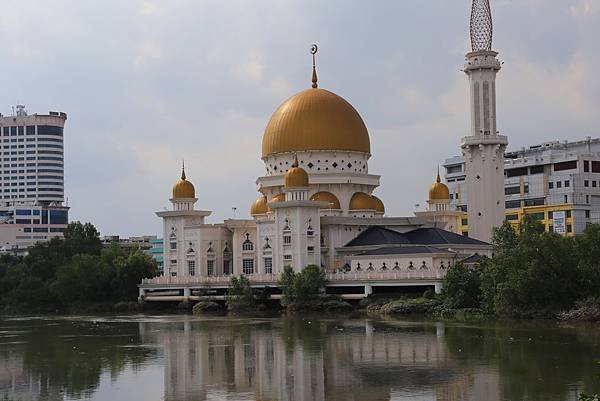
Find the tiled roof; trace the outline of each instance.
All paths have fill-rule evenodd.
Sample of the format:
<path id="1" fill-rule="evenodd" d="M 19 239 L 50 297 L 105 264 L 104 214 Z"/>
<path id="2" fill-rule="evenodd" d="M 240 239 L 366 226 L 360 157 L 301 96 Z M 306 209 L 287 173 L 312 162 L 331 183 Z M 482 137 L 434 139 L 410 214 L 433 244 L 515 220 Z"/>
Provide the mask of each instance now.
<path id="1" fill-rule="evenodd" d="M 437 228 L 420 228 L 404 233 L 400 233 L 396 231 L 379 226 L 371 226 L 345 245 L 345 247 L 396 245 L 491 245 L 490 244 L 465 236 Z"/>

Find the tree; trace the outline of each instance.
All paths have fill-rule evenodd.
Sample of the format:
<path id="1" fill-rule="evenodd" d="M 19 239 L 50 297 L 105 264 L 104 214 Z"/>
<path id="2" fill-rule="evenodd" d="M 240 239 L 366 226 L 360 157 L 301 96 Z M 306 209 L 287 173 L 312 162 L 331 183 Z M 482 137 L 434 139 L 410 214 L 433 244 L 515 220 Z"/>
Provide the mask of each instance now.
<path id="1" fill-rule="evenodd" d="M 489 312 L 505 315 L 516 315 L 534 311 L 547 311 L 564 309 L 572 306 L 578 296 L 578 282 L 577 261 L 574 255 L 574 243 L 572 239 L 563 237 L 554 233 L 545 233 L 541 223 L 526 218 L 519 227 L 519 233 L 514 236 L 510 232 L 511 228 L 507 223 L 494 233 L 494 247 L 495 257 L 481 266 L 482 294 L 483 304 Z"/>
<path id="2" fill-rule="evenodd" d="M 282 306 L 289 308 L 298 309 L 313 308 L 316 304 L 320 303 L 320 295 L 324 292 L 326 281 L 323 269 L 315 265 L 309 265 L 300 272 L 296 274 L 290 266 L 285 266 L 279 282 L 282 292 Z"/>
<path id="3" fill-rule="evenodd" d="M 587 226 L 583 233 L 575 238 L 575 252 L 578 262 L 577 268 L 580 275 L 580 285 L 581 297 L 587 297 L 598 296 L 598 290 L 600 287 L 600 224 L 593 224 Z"/>
<path id="4" fill-rule="evenodd" d="M 93 224 L 89 223 L 82 224 L 80 221 L 70 223 L 65 229 L 64 234 L 64 244 L 67 257 L 79 254 L 99 255 L 102 248 L 102 245 L 99 237 L 99 233 Z"/>
<path id="5" fill-rule="evenodd" d="M 226 301 L 228 309 L 232 311 L 241 311 L 254 309 L 256 305 L 254 293 L 249 280 L 244 276 L 240 276 L 239 278 L 233 277 L 231 278 L 227 292 Z"/>
<path id="6" fill-rule="evenodd" d="M 447 307 L 456 309 L 465 308 L 476 308 L 480 307 L 481 297 L 481 280 L 478 268 L 469 267 L 461 263 L 457 263 L 448 269 L 448 271 L 444 278 L 442 294 L 442 298 L 444 303 Z"/>
<path id="7" fill-rule="evenodd" d="M 282 306 L 286 307 L 294 303 L 295 297 L 294 292 L 294 288 L 295 272 L 291 266 L 287 265 L 284 268 L 278 283 L 281 289 L 282 293 L 282 297 L 281 302 Z"/>

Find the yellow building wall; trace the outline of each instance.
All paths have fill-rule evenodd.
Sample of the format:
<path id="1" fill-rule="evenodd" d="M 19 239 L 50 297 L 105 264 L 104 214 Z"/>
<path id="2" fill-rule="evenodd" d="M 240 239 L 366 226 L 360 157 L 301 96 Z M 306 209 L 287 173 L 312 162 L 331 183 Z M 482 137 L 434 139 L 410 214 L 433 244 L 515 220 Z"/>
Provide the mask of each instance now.
<path id="1" fill-rule="evenodd" d="M 527 215 L 539 215 L 540 218 L 543 212 L 543 218 L 538 219 L 544 226 L 546 231 L 553 231 L 553 220 L 549 214 L 558 211 L 566 211 L 566 219 L 567 231 L 566 236 L 570 237 L 574 236 L 573 205 L 569 203 L 565 203 L 565 204 L 530 206 L 514 209 L 509 209 L 505 211 L 506 218 L 517 230 L 521 220 Z M 463 223 L 467 223 L 462 225 L 462 230 L 463 234 L 468 233 L 468 229 L 467 213 L 463 213 Z M 570 232 L 567 227 L 571 227 Z"/>

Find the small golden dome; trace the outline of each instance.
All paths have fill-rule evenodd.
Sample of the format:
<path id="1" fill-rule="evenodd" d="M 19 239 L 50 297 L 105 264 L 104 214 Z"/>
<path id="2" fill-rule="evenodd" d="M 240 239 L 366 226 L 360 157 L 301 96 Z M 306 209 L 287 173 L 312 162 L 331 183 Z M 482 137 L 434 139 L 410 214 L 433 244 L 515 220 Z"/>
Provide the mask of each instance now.
<path id="1" fill-rule="evenodd" d="M 318 88 L 313 88 L 303 91 L 287 99 L 273 114 L 265 130 L 262 143 L 262 159 L 272 154 L 299 151 L 353 151 L 370 153 L 370 142 L 367 129 L 361 117 L 351 104 L 339 96 L 329 91 Z"/>
<path id="2" fill-rule="evenodd" d="M 299 188 L 308 187 L 309 183 L 309 178 L 307 172 L 303 169 L 299 167 L 298 161 L 296 156 L 291 168 L 286 172 L 285 177 L 285 188 L 292 188 L 294 187 Z"/>
<path id="3" fill-rule="evenodd" d="M 195 198 L 195 188 L 191 182 L 187 181 L 184 168 L 183 166 L 182 169 L 181 178 L 173 185 L 172 192 L 172 199 L 180 199 L 184 198 L 187 199 L 191 199 Z"/>
<path id="4" fill-rule="evenodd" d="M 280 202 L 285 200 L 285 194 L 283 193 L 279 193 L 281 194 L 275 195 L 276 196 L 272 197 L 271 202 Z"/>
<path id="5" fill-rule="evenodd" d="M 318 192 L 311 196 L 310 200 L 323 202 L 327 202 L 329 206 L 324 206 L 321 208 L 326 209 L 341 209 L 340 203 L 337 197 L 333 194 L 329 192 Z"/>
<path id="6" fill-rule="evenodd" d="M 250 213 L 252 216 L 265 214 L 270 210 L 267 206 L 267 200 L 266 196 L 262 195 L 255 200 L 251 206 Z"/>
<path id="7" fill-rule="evenodd" d="M 369 195 L 365 193 L 361 192 L 356 192 L 352 197 L 350 201 L 349 210 L 376 210 L 375 200 Z"/>
<path id="8" fill-rule="evenodd" d="M 435 183 L 430 186 L 429 193 L 429 201 L 440 200 L 450 200 L 450 192 L 448 187 L 443 183 L 441 183 L 441 179 L 438 171 Z"/>
<path id="9" fill-rule="evenodd" d="M 385 214 L 385 208 L 384 204 L 381 199 L 373 195 L 372 194 L 372 198 L 374 202 L 375 209 L 377 213 Z"/>

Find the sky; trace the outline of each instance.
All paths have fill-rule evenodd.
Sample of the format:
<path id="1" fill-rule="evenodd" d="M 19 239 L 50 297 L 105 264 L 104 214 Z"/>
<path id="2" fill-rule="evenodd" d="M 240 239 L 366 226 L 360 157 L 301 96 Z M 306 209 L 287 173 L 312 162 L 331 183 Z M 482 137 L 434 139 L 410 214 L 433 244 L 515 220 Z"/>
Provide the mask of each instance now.
<path id="1" fill-rule="evenodd" d="M 169 207 L 171 185 L 179 178 L 182 159 L 199 199 L 196 207 L 213 211 L 207 222 L 249 217 L 249 206 L 258 195 L 255 179 L 265 172 L 260 158 L 262 135 L 271 114 L 286 98 L 310 86 L 311 69 L 310 44 L 318 43 L 317 65 L 320 86 L 344 97 L 359 111 L 369 130 L 371 143 L 370 173 L 381 175 L 381 187 L 374 192 L 385 202 L 388 216 L 412 215 L 416 204 L 424 204 L 438 164 L 459 152 L 460 138 L 469 132 L 467 78 L 461 70 L 468 47 L 470 0 L 163 0 L 38 0 L 4 0 L 0 18 L 0 112 L 9 116 L 15 104 L 25 104 L 30 113 L 67 112 L 65 135 L 65 188 L 71 219 L 94 223 L 102 234 L 159 235 L 163 225 L 154 212 Z M 510 138 L 509 150 L 552 140 L 576 140 L 600 136 L 600 0 L 491 0 L 494 22 L 494 48 L 504 63 L 497 80 L 498 129 Z"/>

